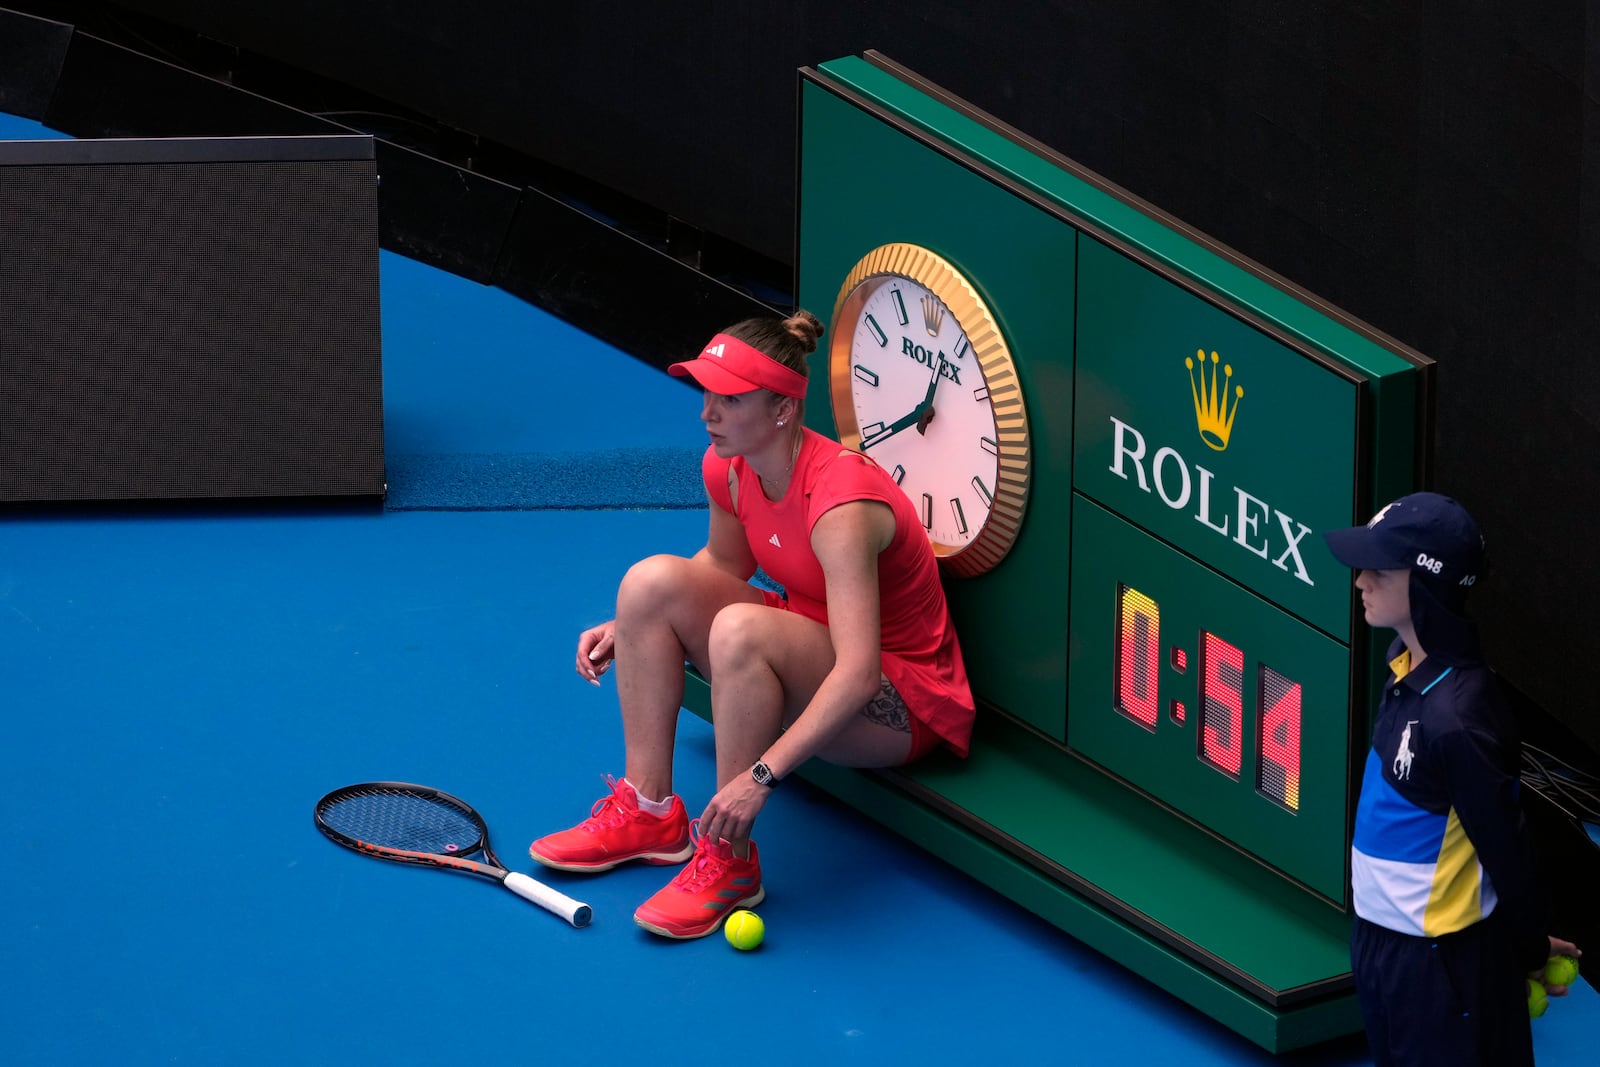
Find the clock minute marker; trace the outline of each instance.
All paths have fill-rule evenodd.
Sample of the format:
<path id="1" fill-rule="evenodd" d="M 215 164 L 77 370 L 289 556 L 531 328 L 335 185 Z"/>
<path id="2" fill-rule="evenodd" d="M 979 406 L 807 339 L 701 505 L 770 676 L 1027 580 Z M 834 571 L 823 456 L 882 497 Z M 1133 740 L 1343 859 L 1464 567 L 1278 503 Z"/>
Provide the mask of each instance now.
<path id="1" fill-rule="evenodd" d="M 959 498 L 953 498 L 949 501 L 958 534 L 963 536 L 967 534 L 969 529 L 961 502 Z M 974 479 L 975 484 L 978 479 Z"/>
<path id="2" fill-rule="evenodd" d="M 880 347 L 886 347 L 888 342 L 888 336 L 873 316 L 869 314 L 864 317 L 863 322 L 877 342 Z"/>
<path id="3" fill-rule="evenodd" d="M 898 288 L 890 290 L 890 296 L 895 308 L 898 323 L 902 326 L 909 324 L 909 319 L 902 292 Z"/>

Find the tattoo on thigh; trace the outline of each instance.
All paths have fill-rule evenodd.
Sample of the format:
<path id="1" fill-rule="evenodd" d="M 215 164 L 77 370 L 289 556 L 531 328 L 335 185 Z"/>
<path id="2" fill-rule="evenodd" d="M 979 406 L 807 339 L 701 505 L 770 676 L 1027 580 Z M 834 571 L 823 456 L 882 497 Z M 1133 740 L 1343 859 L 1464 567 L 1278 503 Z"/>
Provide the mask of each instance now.
<path id="1" fill-rule="evenodd" d="M 898 732 L 911 733 L 909 710 L 903 699 L 887 677 L 882 677 L 880 692 L 862 708 L 862 714 L 867 720 L 887 727 Z"/>

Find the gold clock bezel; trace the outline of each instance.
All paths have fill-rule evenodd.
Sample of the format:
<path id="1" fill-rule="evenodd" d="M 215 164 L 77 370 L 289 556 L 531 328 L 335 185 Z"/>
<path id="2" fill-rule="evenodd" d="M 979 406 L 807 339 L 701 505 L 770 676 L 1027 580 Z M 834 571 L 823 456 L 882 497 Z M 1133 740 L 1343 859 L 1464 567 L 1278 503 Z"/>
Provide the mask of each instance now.
<path id="1" fill-rule="evenodd" d="M 925 287 L 943 302 L 964 331 L 982 372 L 995 422 L 998 451 L 997 478 L 992 508 L 978 535 L 965 545 L 947 545 L 929 538 L 936 554 L 947 569 L 966 578 L 980 575 L 994 568 L 1014 546 L 1025 514 L 1031 475 L 1031 445 L 1022 389 L 1012 354 L 990 309 L 969 281 L 947 259 L 923 247 L 906 243 L 890 243 L 872 250 L 849 271 L 838 293 L 830 325 L 829 362 L 830 399 L 841 443 L 859 452 L 861 435 L 854 407 L 851 384 L 854 324 L 876 280 L 894 275 Z"/>

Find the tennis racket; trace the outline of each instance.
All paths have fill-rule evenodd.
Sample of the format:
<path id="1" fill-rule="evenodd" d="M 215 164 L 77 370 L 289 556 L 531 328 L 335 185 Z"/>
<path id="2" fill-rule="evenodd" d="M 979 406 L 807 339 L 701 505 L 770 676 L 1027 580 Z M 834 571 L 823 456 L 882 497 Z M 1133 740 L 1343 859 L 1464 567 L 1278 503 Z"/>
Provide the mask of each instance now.
<path id="1" fill-rule="evenodd" d="M 472 807 L 455 796 L 424 786 L 393 782 L 373 782 L 347 786 L 331 792 L 317 801 L 314 814 L 317 828 L 333 842 L 374 858 L 448 869 L 497 880 L 514 893 L 562 917 L 574 927 L 588 926 L 593 916 L 590 907 L 526 875 L 506 870 L 492 850 L 485 821 Z M 466 858 L 480 853 L 482 862 Z"/>

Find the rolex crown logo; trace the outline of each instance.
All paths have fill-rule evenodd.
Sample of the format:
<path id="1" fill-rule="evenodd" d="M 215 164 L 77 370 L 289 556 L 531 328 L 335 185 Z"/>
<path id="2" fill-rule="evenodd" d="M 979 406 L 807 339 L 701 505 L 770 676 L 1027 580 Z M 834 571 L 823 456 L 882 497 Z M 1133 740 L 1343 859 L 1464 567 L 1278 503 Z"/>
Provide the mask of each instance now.
<path id="1" fill-rule="evenodd" d="M 930 337 L 937 337 L 940 331 L 945 313 L 945 308 L 942 302 L 931 294 L 925 294 L 921 302 L 924 318 L 924 325 Z"/>
<path id="2" fill-rule="evenodd" d="M 1208 375 L 1205 352 L 1198 349 L 1195 358 L 1185 358 L 1185 365 L 1188 369 L 1198 430 L 1203 441 L 1214 451 L 1224 451 L 1228 446 L 1231 430 L 1243 393 L 1242 386 L 1232 386 L 1232 365 L 1222 364 L 1223 379 L 1219 387 L 1217 367 L 1219 363 L 1218 353 L 1214 351 L 1210 354 L 1210 366 Z M 1229 401 L 1230 385 L 1233 392 L 1231 407 Z M 1198 377 L 1195 369 L 1199 362 Z"/>

